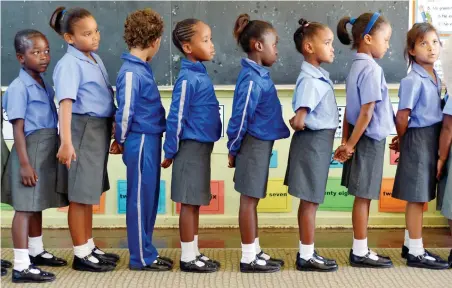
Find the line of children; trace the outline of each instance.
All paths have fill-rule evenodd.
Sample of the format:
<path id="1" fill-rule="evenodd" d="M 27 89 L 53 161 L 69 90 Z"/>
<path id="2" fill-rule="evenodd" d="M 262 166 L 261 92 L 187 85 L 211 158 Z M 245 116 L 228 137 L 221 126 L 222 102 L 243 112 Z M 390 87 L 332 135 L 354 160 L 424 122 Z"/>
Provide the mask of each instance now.
<path id="1" fill-rule="evenodd" d="M 159 255 L 152 242 L 160 188 L 160 166 L 167 169 L 174 161 L 171 199 L 181 204 L 179 223 L 182 252 L 180 266 L 184 272 L 206 273 L 218 271 L 220 263 L 200 253 L 198 243 L 199 208 L 210 203 L 211 156 L 214 144 L 221 136 L 221 124 L 218 104 L 213 85 L 202 62 L 212 60 L 215 52 L 210 27 L 198 19 L 187 19 L 177 23 L 172 34 L 173 44 L 185 55 L 174 87 L 172 101 L 167 121 L 153 73 L 148 64 L 159 50 L 163 28 L 162 17 L 152 10 L 139 10 L 126 17 L 124 36 L 129 52 L 122 55 L 124 63 L 117 77 L 117 110 L 106 70 L 97 53 L 100 37 L 95 18 L 86 9 L 58 7 L 52 15 L 50 25 L 68 44 L 68 51 L 58 63 L 53 74 L 55 93 L 40 75 L 48 66 L 50 59 L 48 41 L 39 31 L 29 30 L 19 32 L 15 40 L 17 57 L 23 68 L 3 97 L 3 104 L 13 125 L 15 142 L 2 183 L 2 203 L 11 192 L 11 203 L 16 211 L 13 223 L 14 259 L 13 282 L 36 282 L 53 281 L 55 276 L 32 265 L 64 266 L 67 262 L 43 250 L 41 210 L 69 205 L 68 221 L 74 248 L 73 270 L 101 272 L 113 271 L 120 256 L 104 252 L 96 247 L 92 238 L 92 205 L 97 204 L 102 192 L 109 190 L 107 170 L 108 152 L 122 155 L 127 168 L 127 225 L 131 270 L 167 271 L 173 268 L 173 260 Z M 241 273 L 278 272 L 285 263 L 263 252 L 259 244 L 257 205 L 266 195 L 270 159 L 274 141 L 290 137 L 290 133 L 282 118 L 282 110 L 275 86 L 266 67 L 271 67 L 277 59 L 278 34 L 271 24 L 242 14 L 236 19 L 233 35 L 248 58 L 243 58 L 234 93 L 232 114 L 228 127 L 228 166 L 234 169 L 235 188 L 240 194 L 239 222 L 242 244 Z M 352 216 L 353 226 L 353 244 L 349 258 L 351 265 L 357 267 L 392 268 L 392 260 L 371 251 L 366 243 L 370 201 L 379 199 L 386 139 L 394 126 L 394 116 L 383 71 L 375 60 L 385 57 L 392 31 L 390 23 L 378 13 L 364 13 L 357 18 L 343 17 L 337 27 L 338 40 L 357 49 L 346 84 L 346 108 L 341 145 L 333 155 L 336 160 L 344 162 L 342 183 L 355 198 Z M 441 115 L 441 85 L 432 64 L 438 59 L 439 40 L 436 31 L 430 24 L 416 24 L 408 34 L 406 51 L 413 71 L 401 82 L 399 111 L 396 119 L 398 135 L 389 147 L 402 150 L 394 188 L 394 197 L 408 201 L 406 240 L 402 252 L 409 266 L 439 269 L 447 269 L 448 263 L 422 248 L 422 206 L 435 197 L 436 180 L 445 164 L 452 139 L 450 118 L 445 116 L 441 142 L 439 138 Z M 300 199 L 298 218 L 301 239 L 295 267 L 302 271 L 335 271 L 338 267 L 335 260 L 323 258 L 314 251 L 315 216 L 318 205 L 323 202 L 334 136 L 339 121 L 333 86 L 328 73 L 320 65 L 334 61 L 333 33 L 326 25 L 301 19 L 294 35 L 295 47 L 304 57 L 293 98 L 294 117 L 288 122 L 295 131 L 291 144 L 285 182 L 290 194 Z M 443 203 L 443 214 L 451 219 L 450 188 L 448 181 Z M 57 133 L 57 113 L 53 99 L 55 94 L 59 102 L 60 142 Z M 161 164 L 162 136 L 165 131 L 164 160 Z M 352 39 L 347 30 L 347 23 L 352 25 Z M 312 166 L 311 157 L 317 157 L 316 166 Z M 448 116 L 451 104 L 443 111 Z M 111 134 L 116 139 L 110 147 Z M 44 175 L 42 168 L 53 172 Z M 411 175 L 407 169 L 419 171 Z"/>

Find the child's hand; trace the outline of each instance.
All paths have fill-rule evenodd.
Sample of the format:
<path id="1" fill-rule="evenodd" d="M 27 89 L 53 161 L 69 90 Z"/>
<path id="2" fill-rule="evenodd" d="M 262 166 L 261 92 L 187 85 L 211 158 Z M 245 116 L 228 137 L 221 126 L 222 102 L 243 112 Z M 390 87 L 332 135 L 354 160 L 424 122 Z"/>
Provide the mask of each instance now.
<path id="1" fill-rule="evenodd" d="M 234 156 L 230 154 L 228 156 L 228 168 L 234 168 L 235 166 L 235 156 Z"/>
<path id="2" fill-rule="evenodd" d="M 300 131 L 305 129 L 306 127 L 306 125 L 303 125 L 303 127 L 301 129 L 297 127 L 294 123 L 295 116 L 293 117 L 289 120 L 290 127 L 291 126 L 294 131 Z"/>
<path id="3" fill-rule="evenodd" d="M 116 140 L 111 144 L 110 151 L 109 149 L 110 154 L 122 154 L 123 152 L 123 146 L 121 146 L 118 142 L 117 144 Z"/>
<path id="4" fill-rule="evenodd" d="M 441 180 L 439 179 L 441 178 L 444 167 L 446 161 L 441 159 L 438 159 L 437 166 L 437 177 L 436 175 L 437 180 Z"/>
<path id="5" fill-rule="evenodd" d="M 394 136 L 390 145 L 389 143 L 389 148 L 392 150 L 396 151 L 394 152 L 399 152 L 400 150 L 400 143 L 399 138 L 400 137 L 396 136 L 395 137 Z"/>
<path id="6" fill-rule="evenodd" d="M 56 157 L 57 157 L 60 163 L 66 165 L 67 168 L 70 169 L 70 166 L 72 161 L 76 161 L 76 155 L 75 150 L 71 142 L 68 144 L 62 144 L 59 149 Z"/>
<path id="7" fill-rule="evenodd" d="M 354 148 L 353 148 L 346 144 L 347 145 L 343 145 L 339 146 L 335 152 L 333 159 L 342 163 L 343 163 L 352 157 L 352 156 L 354 152 Z"/>
<path id="8" fill-rule="evenodd" d="M 32 168 L 30 164 L 25 164 L 27 165 L 21 166 L 20 170 L 20 174 L 22 179 L 22 184 L 26 186 L 31 187 L 36 186 L 36 182 L 38 181 L 38 177 L 36 171 Z"/>
<path id="9" fill-rule="evenodd" d="M 171 166 L 173 162 L 173 159 L 163 159 L 165 160 L 161 163 L 161 167 L 165 169 Z"/>

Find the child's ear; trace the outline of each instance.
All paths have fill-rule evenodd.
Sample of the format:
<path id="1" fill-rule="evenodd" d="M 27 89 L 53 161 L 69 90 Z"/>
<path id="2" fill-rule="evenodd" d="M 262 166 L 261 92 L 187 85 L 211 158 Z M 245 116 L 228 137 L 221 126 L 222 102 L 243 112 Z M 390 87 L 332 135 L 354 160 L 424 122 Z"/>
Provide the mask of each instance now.
<path id="1" fill-rule="evenodd" d="M 154 41 L 151 43 L 151 47 L 155 48 L 160 46 L 161 38 L 160 36 L 159 38 L 158 38 Z"/>
<path id="2" fill-rule="evenodd" d="M 408 54 L 414 57 L 415 57 L 415 50 L 413 49 L 409 49 L 408 52 Z"/>
<path id="3" fill-rule="evenodd" d="M 368 34 L 366 34 L 363 39 L 364 42 L 368 45 L 370 45 L 372 40 L 372 36 Z"/>
<path id="4" fill-rule="evenodd" d="M 304 50 L 308 53 L 310 54 L 314 53 L 314 51 L 312 43 L 310 41 L 306 41 L 303 46 Z"/>
<path id="5" fill-rule="evenodd" d="M 71 34 L 67 33 L 64 33 L 63 35 L 63 39 L 69 44 L 74 44 L 73 38 Z"/>
<path id="6" fill-rule="evenodd" d="M 191 54 L 192 52 L 192 48 L 190 44 L 191 43 L 186 43 L 188 42 L 182 44 L 182 48 L 185 54 Z"/>
<path id="7" fill-rule="evenodd" d="M 259 52 L 262 52 L 263 50 L 263 43 L 261 41 L 255 40 L 251 40 L 251 44 L 252 48 L 254 45 L 255 50 Z"/>
<path id="8" fill-rule="evenodd" d="M 16 57 L 21 65 L 23 65 L 25 61 L 24 57 L 25 58 L 23 54 L 20 53 L 16 53 Z"/>

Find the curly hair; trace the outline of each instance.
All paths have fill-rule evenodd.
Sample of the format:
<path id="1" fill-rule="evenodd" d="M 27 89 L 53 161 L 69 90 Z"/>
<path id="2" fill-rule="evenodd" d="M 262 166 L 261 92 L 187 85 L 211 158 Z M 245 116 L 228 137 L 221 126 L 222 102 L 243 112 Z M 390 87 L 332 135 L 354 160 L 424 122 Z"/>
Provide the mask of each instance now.
<path id="1" fill-rule="evenodd" d="M 145 9 L 141 10 L 138 10 L 128 15 L 128 16 L 124 24 L 124 39 L 129 49 L 136 47 L 143 48 L 143 49 L 148 48 L 150 44 L 162 36 L 163 32 L 164 25 L 162 17 L 156 12 L 150 9 Z"/>

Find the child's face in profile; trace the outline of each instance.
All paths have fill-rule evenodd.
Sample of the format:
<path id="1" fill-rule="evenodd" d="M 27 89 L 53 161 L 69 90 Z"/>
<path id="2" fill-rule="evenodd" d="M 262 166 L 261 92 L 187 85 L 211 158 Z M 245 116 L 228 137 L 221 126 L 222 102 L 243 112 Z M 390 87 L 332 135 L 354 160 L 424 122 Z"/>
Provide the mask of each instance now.
<path id="1" fill-rule="evenodd" d="M 193 28 L 195 32 L 190 41 L 189 45 L 191 49 L 191 53 L 192 57 L 198 61 L 211 61 L 215 54 L 215 50 L 214 45 L 212 41 L 211 30 L 209 26 L 203 22 L 199 21 L 199 22 L 195 24 Z"/>
<path id="2" fill-rule="evenodd" d="M 371 53 L 373 57 L 374 58 L 379 59 L 383 58 L 389 48 L 389 43 L 392 33 L 392 29 L 390 25 L 386 23 L 380 25 L 382 26 L 372 34 L 370 42 L 371 46 Z"/>
<path id="3" fill-rule="evenodd" d="M 415 45 L 413 49 L 408 52 L 415 57 L 416 62 L 421 65 L 424 64 L 428 64 L 432 65 L 437 61 L 440 54 L 440 41 L 436 32 L 434 31 L 428 31 L 423 37 L 419 37 L 416 41 Z"/>
<path id="4" fill-rule="evenodd" d="M 327 27 L 323 29 L 317 30 L 316 35 L 313 36 L 311 41 L 313 49 L 312 49 L 318 59 L 319 63 L 333 63 L 335 55 L 334 54 L 334 50 L 333 46 L 334 36 L 333 32 Z"/>
<path id="5" fill-rule="evenodd" d="M 263 45 L 261 53 L 261 58 L 263 66 L 269 67 L 273 65 L 276 61 L 278 56 L 278 51 L 277 46 L 279 38 L 277 33 L 276 30 L 272 29 L 264 33 L 262 37 L 262 45 Z"/>
<path id="6" fill-rule="evenodd" d="M 50 62 L 50 51 L 49 44 L 46 38 L 42 36 L 36 36 L 27 40 L 27 47 L 24 54 L 17 53 L 17 57 L 22 66 L 23 66 L 27 69 L 34 71 L 38 73 L 44 73 L 47 69 Z"/>
<path id="7" fill-rule="evenodd" d="M 65 40 L 70 44 L 75 46 L 79 50 L 84 52 L 88 52 L 97 51 L 99 47 L 100 39 L 100 34 L 96 20 L 91 16 L 82 19 L 78 21 L 74 24 L 73 30 L 73 34 L 66 33 L 64 36 Z"/>

